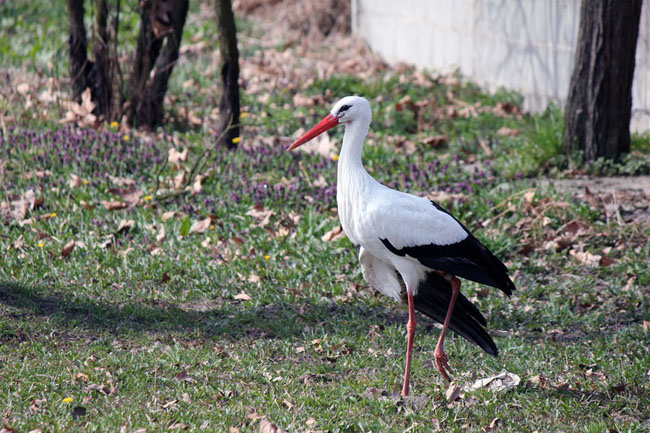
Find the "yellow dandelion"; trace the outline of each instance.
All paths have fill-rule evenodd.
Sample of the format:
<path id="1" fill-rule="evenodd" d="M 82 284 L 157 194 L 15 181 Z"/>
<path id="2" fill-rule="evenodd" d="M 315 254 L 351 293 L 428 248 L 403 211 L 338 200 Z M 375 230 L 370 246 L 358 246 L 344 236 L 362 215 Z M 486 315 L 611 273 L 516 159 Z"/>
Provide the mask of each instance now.
<path id="1" fill-rule="evenodd" d="M 119 127 L 119 123 L 116 121 L 114 121 L 110 123 L 110 127 L 113 128 L 117 128 Z"/>
<path id="2" fill-rule="evenodd" d="M 40 242 L 37 244 L 39 248 L 43 248 L 44 247 L 44 243 L 42 242 Z"/>
<path id="3" fill-rule="evenodd" d="M 68 404 L 73 402 L 73 399 L 71 397 L 67 397 L 63 399 L 63 402 L 68 403 Z"/>
<path id="4" fill-rule="evenodd" d="M 126 133 L 123 137 L 123 138 L 125 141 L 129 141 L 130 140 L 130 136 L 127 134 Z"/>
<path id="5" fill-rule="evenodd" d="M 265 260 L 269 260 L 271 258 L 270 255 L 266 255 L 264 256 Z"/>
<path id="6" fill-rule="evenodd" d="M 232 139 L 232 143 L 236 144 L 240 142 L 241 141 L 240 137 L 236 137 Z"/>
<path id="7" fill-rule="evenodd" d="M 143 198 L 145 199 L 143 200 L 148 201 L 152 200 L 152 195 L 148 195 Z"/>
<path id="8" fill-rule="evenodd" d="M 89 180 L 85 179 L 84 178 L 83 182 L 86 186 L 87 185 L 89 184 Z"/>
<path id="9" fill-rule="evenodd" d="M 335 155 L 337 154 L 333 155 L 332 154 L 331 159 L 334 161 L 338 161 L 339 159 L 339 155 Z"/>
<path id="10" fill-rule="evenodd" d="M 54 212 L 53 212 L 52 213 L 51 212 L 49 216 L 50 218 L 54 218 L 58 215 Z"/>
<path id="11" fill-rule="evenodd" d="M 240 117 L 241 119 L 245 119 L 248 115 L 248 113 L 247 112 L 243 112 L 240 115 Z"/>
<path id="12" fill-rule="evenodd" d="M 214 224 L 213 226 L 212 224 L 209 228 L 210 230 L 214 230 L 215 228 Z"/>

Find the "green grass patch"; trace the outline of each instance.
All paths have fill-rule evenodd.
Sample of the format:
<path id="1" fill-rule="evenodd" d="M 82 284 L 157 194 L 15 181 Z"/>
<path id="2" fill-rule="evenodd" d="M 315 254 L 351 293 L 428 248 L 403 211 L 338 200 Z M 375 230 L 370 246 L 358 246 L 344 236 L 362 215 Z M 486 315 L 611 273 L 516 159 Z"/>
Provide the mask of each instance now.
<path id="1" fill-rule="evenodd" d="M 389 396 L 403 373 L 405 311 L 377 294 L 361 280 L 354 249 L 346 239 L 327 243 L 320 238 L 336 224 L 334 195 L 327 188 L 309 185 L 321 173 L 330 185 L 335 179 L 335 162 L 320 157 L 286 153 L 281 148 L 231 152 L 221 148 L 211 155 L 213 173 L 203 181 L 203 193 L 141 202 L 133 208 L 108 211 L 100 203 L 116 199 L 109 175 L 129 177 L 146 196 L 178 171 L 155 159 L 173 144 L 158 140 L 155 150 L 139 140 L 130 143 L 129 153 L 105 151 L 121 143 L 97 140 L 92 133 L 62 129 L 60 148 L 51 140 L 31 140 L 28 146 L 1 149 L 11 187 L 1 199 L 6 201 L 32 188 L 44 201 L 28 215 L 42 217 L 24 226 L 9 221 L 0 246 L 6 252 L 0 272 L 0 329 L 4 406 L 12 428 L 57 430 L 118 428 L 164 430 L 177 427 L 255 431 L 262 415 L 291 432 L 308 426 L 327 431 L 401 431 L 410 427 L 429 428 L 434 419 L 450 431 L 479 430 L 498 418 L 501 431 L 573 429 L 577 419 L 587 432 L 604 426 L 621 431 L 641 431 L 648 422 L 648 334 L 643 330 L 649 273 L 641 264 L 650 252 L 645 241 L 610 254 L 615 263 L 607 267 L 586 267 L 563 251 L 518 252 L 531 233 L 515 229 L 523 221 L 536 237 L 578 218 L 600 236 L 584 243 L 593 254 L 618 244 L 634 232 L 603 225 L 603 216 L 568 197 L 568 206 L 548 211 L 547 229 L 528 220 L 544 200 L 564 201 L 559 192 L 538 193 L 528 210 L 523 194 L 531 185 L 498 177 L 472 189 L 461 188 L 468 201 L 448 203 L 515 272 L 519 290 L 510 300 L 493 293 L 487 297 L 472 283 L 464 290 L 489 317 L 489 327 L 501 350 L 500 358 L 489 358 L 459 338 L 451 337 L 448 348 L 455 376 L 462 386 L 504 370 L 520 375 L 524 382 L 511 392 L 467 391 L 458 403 L 445 401 L 446 384 L 430 364 L 438 330 L 424 319 L 417 337 L 413 400 L 399 401 Z M 380 146 L 366 149 L 368 165 L 382 181 L 427 190 L 469 182 L 472 174 L 461 169 L 451 177 L 431 169 L 424 181 L 406 156 Z M 65 168 L 54 156 L 64 159 L 75 143 L 91 153 L 93 162 Z M 183 221 L 194 223 L 212 216 L 212 230 L 188 234 Z M 267 224 L 246 213 L 259 201 L 271 215 Z M 186 170 L 208 143 L 198 137 L 191 144 Z M 73 238 L 78 243 L 67 258 L 61 257 L 61 248 Z M 117 232 L 121 219 L 136 222 L 129 231 Z M 51 170 L 45 178 L 25 175 L 35 170 Z M 70 186 L 72 172 L 88 182 Z M 424 165 L 431 155 L 412 155 Z M 29 136 L 15 130 L 14 143 Z M 163 222 L 163 213 L 171 211 L 179 213 Z M 479 222 L 493 219 L 487 232 Z M 136 161 L 150 161 L 143 171 Z M 243 291 L 251 300 L 236 299 Z M 164 239 L 155 240 L 164 225 Z M 291 181 L 280 189 L 283 176 Z M 502 213 L 511 202 L 516 209 Z"/>

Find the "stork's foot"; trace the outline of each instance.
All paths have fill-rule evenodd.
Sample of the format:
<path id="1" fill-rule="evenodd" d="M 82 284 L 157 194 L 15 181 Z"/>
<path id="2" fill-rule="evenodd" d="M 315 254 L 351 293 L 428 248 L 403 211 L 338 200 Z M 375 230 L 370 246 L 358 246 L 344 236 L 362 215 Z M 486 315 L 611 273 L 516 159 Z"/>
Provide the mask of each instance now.
<path id="1" fill-rule="evenodd" d="M 447 381 L 451 381 L 450 377 L 449 377 L 448 373 L 451 374 L 451 369 L 449 365 L 449 361 L 448 357 L 441 346 L 437 346 L 434 352 L 434 358 L 438 369 L 443 376 Z"/>
<path id="2" fill-rule="evenodd" d="M 443 349 L 443 346 L 446 333 L 450 323 L 453 311 L 460 289 L 461 284 L 458 278 L 451 274 L 440 272 L 438 273 L 449 281 L 452 289 L 452 295 L 446 316 L 434 354 L 435 361 L 439 371 L 447 381 L 451 381 L 449 374 L 451 374 L 451 369 L 449 365 L 449 360 Z"/>

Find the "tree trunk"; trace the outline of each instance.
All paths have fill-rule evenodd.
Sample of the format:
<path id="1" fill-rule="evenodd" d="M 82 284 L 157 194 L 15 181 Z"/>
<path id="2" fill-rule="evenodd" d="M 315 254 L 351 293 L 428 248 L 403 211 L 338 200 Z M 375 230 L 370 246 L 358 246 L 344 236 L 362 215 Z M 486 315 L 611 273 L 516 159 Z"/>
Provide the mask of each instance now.
<path id="1" fill-rule="evenodd" d="M 119 25 L 121 4 L 121 0 L 116 0 L 115 5 L 115 16 L 113 17 L 112 52 L 113 53 L 108 55 L 111 57 L 110 72 L 112 79 L 112 107 L 110 108 L 111 116 L 111 120 L 119 120 L 122 115 L 122 110 L 125 99 L 124 91 L 125 89 L 123 76 L 119 58 L 118 43 L 119 37 Z M 109 53 L 111 51 L 109 46 Z"/>
<path id="2" fill-rule="evenodd" d="M 89 63 L 87 57 L 87 44 L 86 31 L 84 23 L 84 0 L 67 0 L 67 6 L 69 18 L 69 70 L 74 100 L 81 101 L 81 95 L 88 86 L 88 77 L 91 65 Z"/>
<path id="3" fill-rule="evenodd" d="M 162 45 L 162 39 L 155 36 L 153 29 L 153 24 L 149 14 L 152 7 L 152 2 L 146 0 L 141 3 L 140 19 L 141 18 L 140 28 L 133 68 L 131 74 L 129 90 L 130 95 L 129 102 L 129 121 L 134 127 L 142 124 L 151 125 L 151 118 L 148 105 L 145 96 L 146 88 L 149 77 L 159 53 Z"/>
<path id="4" fill-rule="evenodd" d="M 239 55 L 237 45 L 236 29 L 231 0 L 216 0 L 216 8 L 221 64 L 220 68 L 223 85 L 223 91 L 220 103 L 220 124 L 218 130 L 220 134 L 224 132 L 222 143 L 231 148 L 236 147 L 236 139 L 240 134 L 239 124 L 240 120 L 240 102 L 238 81 L 239 77 Z"/>
<path id="5" fill-rule="evenodd" d="M 168 89 L 168 82 L 174 66 L 178 60 L 182 34 L 189 5 L 189 0 L 175 1 L 175 7 L 170 11 L 171 23 L 171 29 L 168 33 L 165 44 L 162 49 L 162 52 L 157 62 L 156 73 L 155 73 L 148 97 L 152 105 L 151 110 L 153 114 L 153 118 L 156 119 L 156 124 L 162 123 L 163 115 L 163 105 L 164 97 Z"/>
<path id="6" fill-rule="evenodd" d="M 168 80 L 177 59 L 184 25 L 190 0 L 146 0 L 142 3 L 141 16 L 141 28 L 139 34 L 134 66 L 131 77 L 130 86 L 130 122 L 134 125 L 154 127 L 162 123 L 163 117 L 163 102 L 167 87 Z M 156 67 L 152 79 L 150 79 L 152 70 Z"/>
<path id="7" fill-rule="evenodd" d="M 84 20 L 85 13 L 83 0 L 68 0 L 67 5 L 69 17 L 69 68 L 74 99 L 79 102 L 82 94 L 87 88 L 91 89 L 92 100 L 97 102 L 93 113 L 98 116 L 104 115 L 109 119 L 112 103 L 112 83 L 110 73 L 110 58 L 108 48 L 109 39 L 107 29 L 108 8 L 106 0 L 98 0 L 96 6 L 95 25 L 97 32 L 94 38 L 93 51 L 94 62 L 89 60 L 87 56 L 88 45 Z"/>
<path id="8" fill-rule="evenodd" d="M 567 153 L 577 149 L 583 151 L 585 161 L 592 161 L 601 157 L 613 159 L 630 150 L 630 131 L 632 82 L 634 73 L 636 47 L 638 34 L 642 0 L 628 0 L 623 2 L 614 0 L 582 0 L 580 26 L 574 66 L 566 108 L 564 143 Z"/>
<path id="9" fill-rule="evenodd" d="M 98 0 L 96 4 L 95 26 L 97 30 L 93 45 L 94 63 L 90 73 L 89 78 L 93 99 L 97 104 L 96 108 L 97 114 L 104 114 L 108 120 L 111 118 L 112 103 L 112 83 L 110 71 L 109 40 L 107 29 L 108 9 L 107 0 Z"/>

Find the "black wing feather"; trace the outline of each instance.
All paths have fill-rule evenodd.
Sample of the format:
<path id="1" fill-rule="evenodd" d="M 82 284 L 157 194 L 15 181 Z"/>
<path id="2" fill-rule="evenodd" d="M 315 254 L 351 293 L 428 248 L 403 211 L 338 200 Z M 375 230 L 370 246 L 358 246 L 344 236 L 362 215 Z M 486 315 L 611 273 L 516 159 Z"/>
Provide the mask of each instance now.
<path id="1" fill-rule="evenodd" d="M 516 288 L 509 276 L 507 267 L 462 224 L 444 209 L 436 203 L 432 202 L 437 209 L 448 214 L 454 218 L 469 235 L 460 242 L 446 245 L 428 244 L 398 249 L 393 246 L 388 239 L 381 239 L 382 243 L 393 253 L 400 256 L 408 255 L 416 259 L 425 266 L 429 268 L 450 273 L 453 275 L 498 288 L 510 296 Z"/>

